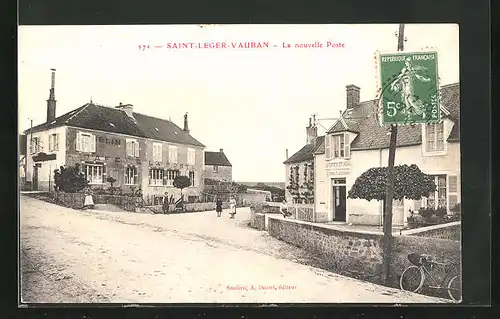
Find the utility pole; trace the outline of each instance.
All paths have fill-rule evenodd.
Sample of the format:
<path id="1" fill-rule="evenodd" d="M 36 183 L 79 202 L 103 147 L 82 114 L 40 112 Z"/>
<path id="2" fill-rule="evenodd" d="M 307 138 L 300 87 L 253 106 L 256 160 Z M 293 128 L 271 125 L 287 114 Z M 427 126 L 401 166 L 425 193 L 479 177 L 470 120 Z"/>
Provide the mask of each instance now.
<path id="1" fill-rule="evenodd" d="M 383 252 L 382 277 L 383 282 L 387 284 L 389 275 L 389 268 L 391 259 L 392 243 L 392 215 L 394 188 L 394 168 L 397 134 L 398 127 L 396 123 L 391 125 L 387 174 L 387 187 L 383 223 L 383 246 L 382 244 Z M 404 51 L 404 41 L 405 43 L 404 32 L 405 24 L 399 24 L 398 41 L 397 51 Z"/>

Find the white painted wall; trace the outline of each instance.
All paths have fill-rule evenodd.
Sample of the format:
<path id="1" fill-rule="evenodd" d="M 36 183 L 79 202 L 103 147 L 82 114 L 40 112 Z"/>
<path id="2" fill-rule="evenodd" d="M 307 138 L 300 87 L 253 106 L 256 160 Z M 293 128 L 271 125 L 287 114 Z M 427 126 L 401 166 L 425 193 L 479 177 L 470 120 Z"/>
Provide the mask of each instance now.
<path id="1" fill-rule="evenodd" d="M 32 133 L 33 138 L 38 137 L 43 145 L 43 149 L 41 151 L 47 154 L 56 154 L 56 160 L 41 162 L 41 166 L 38 170 L 38 178 L 39 182 L 48 182 L 50 175 L 50 179 L 53 183 L 53 171 L 61 166 L 65 165 L 66 147 L 66 135 L 67 129 L 65 126 L 59 127 L 40 132 Z M 32 158 L 32 154 L 30 154 L 31 134 L 27 133 L 27 166 L 26 181 L 32 181 L 34 163 Z M 52 134 L 59 134 L 59 146 L 57 151 L 49 151 L 49 136 Z"/>

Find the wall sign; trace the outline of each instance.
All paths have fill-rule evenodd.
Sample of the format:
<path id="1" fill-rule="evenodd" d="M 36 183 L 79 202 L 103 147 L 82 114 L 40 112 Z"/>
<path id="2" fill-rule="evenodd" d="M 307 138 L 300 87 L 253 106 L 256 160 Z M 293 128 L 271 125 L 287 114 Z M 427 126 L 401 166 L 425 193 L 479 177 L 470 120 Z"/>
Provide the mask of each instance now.
<path id="1" fill-rule="evenodd" d="M 119 146 L 120 146 L 121 142 L 120 139 L 112 139 L 100 136 L 96 138 L 97 139 L 99 143 L 108 144 Z"/>
<path id="2" fill-rule="evenodd" d="M 349 174 L 351 169 L 350 164 L 348 161 L 344 161 L 340 162 L 331 162 L 327 163 L 326 168 L 328 175 L 342 175 Z"/>

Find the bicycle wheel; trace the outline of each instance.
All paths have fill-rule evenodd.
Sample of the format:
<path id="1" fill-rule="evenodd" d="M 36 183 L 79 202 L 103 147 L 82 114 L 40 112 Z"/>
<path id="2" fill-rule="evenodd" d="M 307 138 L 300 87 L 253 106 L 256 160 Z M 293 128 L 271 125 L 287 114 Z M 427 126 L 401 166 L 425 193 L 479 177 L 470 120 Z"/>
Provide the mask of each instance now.
<path id="1" fill-rule="evenodd" d="M 453 301 L 460 302 L 462 298 L 461 290 L 462 290 L 461 284 L 461 280 L 460 276 L 457 275 L 450 279 L 448 283 L 447 288 L 448 294 Z"/>
<path id="2" fill-rule="evenodd" d="M 412 265 L 405 269 L 402 274 L 400 280 L 400 287 L 403 291 L 416 292 L 422 288 L 425 278 L 424 272 L 420 267 Z"/>

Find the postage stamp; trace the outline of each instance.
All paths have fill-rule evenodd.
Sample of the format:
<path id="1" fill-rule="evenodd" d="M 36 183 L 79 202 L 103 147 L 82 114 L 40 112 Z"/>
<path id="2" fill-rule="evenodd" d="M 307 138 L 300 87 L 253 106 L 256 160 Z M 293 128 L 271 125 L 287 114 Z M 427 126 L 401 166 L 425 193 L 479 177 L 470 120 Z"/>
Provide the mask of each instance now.
<path id="1" fill-rule="evenodd" d="M 380 100 L 382 112 L 382 124 L 437 123 L 441 121 L 441 114 L 439 94 L 438 57 L 437 52 L 403 52 L 379 54 L 381 95 Z"/>

